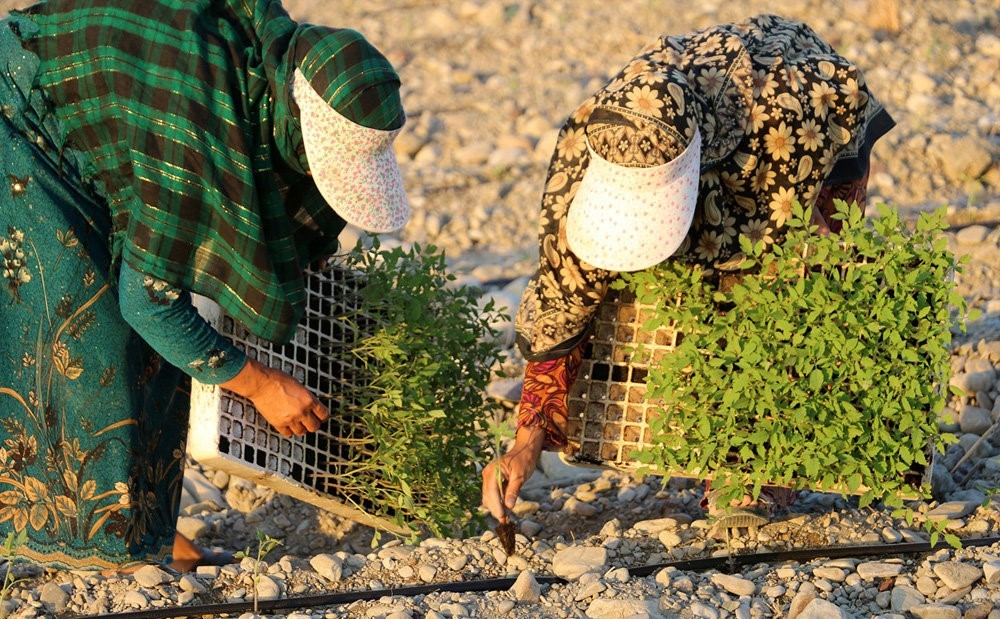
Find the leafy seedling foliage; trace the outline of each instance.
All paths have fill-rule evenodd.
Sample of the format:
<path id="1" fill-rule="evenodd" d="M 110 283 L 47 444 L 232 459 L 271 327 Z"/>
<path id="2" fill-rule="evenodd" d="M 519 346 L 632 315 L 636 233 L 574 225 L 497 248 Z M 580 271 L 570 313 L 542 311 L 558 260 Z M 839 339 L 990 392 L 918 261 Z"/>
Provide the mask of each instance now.
<path id="1" fill-rule="evenodd" d="M 13 532 L 9 532 L 2 547 L 0 547 L 0 556 L 4 557 L 6 561 L 5 572 L 0 590 L 0 617 L 6 616 L 6 609 L 5 604 L 12 588 L 18 582 L 14 575 L 13 560 L 16 555 L 16 549 L 24 545 L 27 541 L 27 531 L 23 530 L 17 533 Z"/>
<path id="2" fill-rule="evenodd" d="M 962 266 L 945 247 L 943 213 L 922 214 L 911 231 L 894 210 L 882 205 L 877 218 L 865 220 L 859 207 L 840 202 L 835 217 L 843 222 L 843 231 L 820 237 L 809 224 L 809 213 L 796 205 L 785 241 L 768 248 L 740 239 L 746 259 L 734 285 L 718 287 L 710 270 L 669 260 L 645 271 L 625 275 L 614 285 L 632 288 L 640 302 L 658 305 L 655 316 L 643 326 L 650 331 L 672 323 L 684 336 L 675 351 L 650 364 L 646 398 L 663 400 L 663 414 L 651 421 L 652 443 L 633 457 L 653 471 L 690 473 L 711 480 L 723 507 L 750 488 L 755 499 L 764 484 L 859 494 L 861 508 L 879 499 L 912 522 L 913 511 L 903 508 L 903 496 L 911 495 L 928 463 L 929 447 L 940 450 L 955 437 L 938 433 L 937 416 L 946 402 L 940 386 L 948 384 L 951 328 L 966 309 L 965 301 L 953 289 L 953 274 Z M 934 543 L 943 528 L 926 522 Z M 926 486 L 915 489 L 923 496 L 930 496 Z"/>
<path id="3" fill-rule="evenodd" d="M 446 272 L 444 255 L 433 246 L 414 245 L 411 249 L 382 250 L 376 239 L 371 250 L 358 245 L 345 259 L 345 266 L 359 272 L 362 279 L 360 310 L 341 319 L 358 324 L 375 316 L 377 325 L 358 329 L 369 334 L 353 345 L 352 352 L 366 370 L 369 379 L 359 381 L 343 405 L 346 412 L 358 418 L 364 430 L 352 439 L 353 465 L 344 469 L 337 482 L 351 494 L 363 498 L 358 507 L 414 531 L 425 530 L 439 536 L 478 526 L 475 510 L 481 500 L 476 464 L 488 447 L 487 439 L 477 428 L 477 421 L 487 417 L 489 406 L 484 394 L 493 370 L 503 359 L 494 325 L 504 318 L 491 302 L 480 308 L 479 290 L 454 284 L 455 276 Z"/>
<path id="4" fill-rule="evenodd" d="M 253 611 L 256 616 L 259 609 L 258 591 L 261 576 L 267 569 L 266 556 L 278 546 L 283 543 L 279 540 L 271 537 L 265 533 L 258 529 L 257 532 L 257 551 L 252 555 L 250 547 L 240 551 L 236 552 L 234 556 L 238 559 L 251 559 L 252 565 L 251 575 L 253 590 Z"/>

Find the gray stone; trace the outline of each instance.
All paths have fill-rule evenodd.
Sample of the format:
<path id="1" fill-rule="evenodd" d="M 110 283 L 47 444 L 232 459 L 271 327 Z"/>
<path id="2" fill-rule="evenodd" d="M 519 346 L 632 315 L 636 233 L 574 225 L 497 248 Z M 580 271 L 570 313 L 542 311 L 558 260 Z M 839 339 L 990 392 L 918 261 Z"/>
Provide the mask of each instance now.
<path id="1" fill-rule="evenodd" d="M 718 586 L 735 595 L 744 596 L 748 596 L 753 595 L 756 590 L 756 584 L 749 580 L 735 576 L 720 573 L 712 574 L 712 582 Z"/>
<path id="2" fill-rule="evenodd" d="M 942 503 L 929 511 L 928 510 L 927 517 L 932 520 L 957 519 L 962 518 L 975 511 L 979 504 L 968 501 L 949 501 Z"/>
<path id="3" fill-rule="evenodd" d="M 946 497 L 957 489 L 957 485 L 948 469 L 939 462 L 935 462 L 932 467 L 931 484 L 931 490 L 933 498 L 940 499 Z M 906 533 L 901 531 L 906 539 Z"/>
<path id="4" fill-rule="evenodd" d="M 793 597 L 790 603 L 787 613 L 789 619 L 796 619 L 802 612 L 816 597 L 815 588 L 811 586 L 801 588 Z"/>
<path id="5" fill-rule="evenodd" d="M 915 585 L 918 590 L 923 594 L 928 597 L 932 596 L 936 593 L 938 588 L 937 583 L 934 578 L 924 575 L 917 578 Z"/>
<path id="6" fill-rule="evenodd" d="M 607 585 L 600 580 L 595 580 L 584 584 L 578 589 L 574 599 L 576 601 L 581 601 L 595 597 L 607 590 Z"/>
<path id="7" fill-rule="evenodd" d="M 183 488 L 189 492 L 192 498 L 194 503 L 202 503 L 207 501 L 211 501 L 220 506 L 226 505 L 226 502 L 218 488 L 201 473 L 198 469 L 191 467 L 187 467 L 184 472 Z"/>
<path id="8" fill-rule="evenodd" d="M 889 578 L 897 576 L 902 570 L 902 564 L 880 562 L 863 562 L 858 565 L 856 569 L 859 576 L 866 580 L 871 580 Z"/>
<path id="9" fill-rule="evenodd" d="M 556 553 L 552 560 L 552 570 L 555 575 L 570 580 L 575 580 L 585 573 L 591 571 L 598 571 L 603 572 L 608 560 L 608 552 L 606 548 L 584 547 L 569 547 Z"/>
<path id="10" fill-rule="evenodd" d="M 949 381 L 950 385 L 957 387 L 970 396 L 979 391 L 988 390 L 992 387 L 996 379 L 996 371 L 990 371 L 970 372 L 967 371 L 954 374 Z"/>
<path id="11" fill-rule="evenodd" d="M 147 608 L 149 604 L 149 598 L 141 591 L 129 591 L 120 599 L 125 606 L 141 609 Z"/>
<path id="12" fill-rule="evenodd" d="M 200 518 L 188 516 L 180 516 L 177 520 L 177 532 L 181 534 L 190 540 L 194 541 L 199 538 L 203 531 L 205 531 L 208 525 Z"/>
<path id="13" fill-rule="evenodd" d="M 428 583 L 433 581 L 437 574 L 437 569 L 433 564 L 426 563 L 419 566 L 417 574 L 421 581 Z"/>
<path id="14" fill-rule="evenodd" d="M 195 571 L 196 575 L 202 578 L 211 579 L 218 578 L 221 572 L 221 566 L 198 566 Z"/>
<path id="15" fill-rule="evenodd" d="M 890 527 L 884 527 L 881 533 L 883 541 L 890 544 L 894 543 L 898 543 L 902 541 L 903 537 L 901 533 L 895 529 Z"/>
<path id="16" fill-rule="evenodd" d="M 634 599 L 596 599 L 586 608 L 585 615 L 590 619 L 663 619 L 664 615 L 658 610 L 657 601 Z"/>
<path id="17" fill-rule="evenodd" d="M 315 571 L 321 576 L 331 582 L 339 582 L 343 576 L 343 562 L 338 558 L 332 555 L 326 554 L 318 554 L 310 559 L 310 564 Z"/>
<path id="18" fill-rule="evenodd" d="M 797 619 L 848 619 L 849 615 L 845 611 L 835 604 L 821 598 L 815 598 L 808 603 L 797 616 Z"/>
<path id="19" fill-rule="evenodd" d="M 936 603 L 949 604 L 957 603 L 966 598 L 972 590 L 971 586 L 956 590 L 952 590 L 946 587 L 939 590 L 936 595 Z"/>
<path id="20" fill-rule="evenodd" d="M 1000 584 L 1000 560 L 995 560 L 984 563 L 983 567 L 984 579 L 988 585 L 993 585 Z"/>
<path id="21" fill-rule="evenodd" d="M 926 599 L 919 591 L 912 587 L 904 585 L 897 585 L 891 590 L 890 605 L 892 610 L 896 612 L 906 612 L 914 606 L 925 603 Z"/>
<path id="22" fill-rule="evenodd" d="M 718 619 L 720 615 L 718 609 L 713 606 L 700 602 L 696 602 L 690 605 L 690 611 L 693 616 L 700 619 Z"/>
<path id="23" fill-rule="evenodd" d="M 819 567 L 814 569 L 813 574 L 815 577 L 829 580 L 835 582 L 843 582 L 847 575 L 846 571 L 844 569 L 835 567 Z"/>
<path id="24" fill-rule="evenodd" d="M 133 575 L 135 582 L 145 588 L 152 588 L 164 583 L 173 581 L 173 577 L 169 574 L 161 569 L 153 565 L 147 565 L 136 570 Z"/>
<path id="25" fill-rule="evenodd" d="M 523 379 L 499 378 L 491 381 L 487 387 L 487 395 L 498 400 L 510 402 L 519 402 L 523 386 Z"/>
<path id="26" fill-rule="evenodd" d="M 970 225 L 958 230 L 955 235 L 956 242 L 962 245 L 977 245 L 983 242 L 989 234 L 990 229 L 982 225 Z"/>
<path id="27" fill-rule="evenodd" d="M 683 540 L 676 532 L 667 530 L 659 532 L 658 539 L 667 549 L 671 549 L 681 545 Z"/>
<path id="28" fill-rule="evenodd" d="M 934 573 L 950 588 L 956 590 L 971 586 L 973 584 L 983 577 L 983 571 L 978 567 L 968 564 L 955 561 L 947 561 L 949 562 L 939 563 L 934 566 Z"/>
<path id="29" fill-rule="evenodd" d="M 541 596 L 540 587 L 532 572 L 528 571 L 522 571 L 519 575 L 511 589 L 511 591 L 517 601 L 530 603 L 537 603 Z"/>
<path id="30" fill-rule="evenodd" d="M 582 517 L 589 517 L 593 516 L 598 512 L 597 508 L 589 503 L 584 502 L 575 497 L 569 497 L 566 501 L 562 509 L 567 512 Z"/>
<path id="31" fill-rule="evenodd" d="M 189 574 L 185 574 L 180 577 L 178 585 L 184 592 L 203 593 L 206 589 L 199 579 Z"/>
<path id="32" fill-rule="evenodd" d="M 542 530 L 542 526 L 540 523 L 530 520 L 522 520 L 519 525 L 520 532 L 526 537 L 530 538 L 535 536 Z"/>
<path id="33" fill-rule="evenodd" d="M 909 612 L 921 619 L 962 619 L 962 613 L 960 609 L 955 606 L 943 604 L 919 604 L 910 608 Z"/>
<path id="34" fill-rule="evenodd" d="M 257 592 L 257 596 L 259 600 L 271 600 L 281 598 L 281 587 L 277 580 L 267 575 L 259 575 L 257 583 L 254 585 Z"/>
<path id="35" fill-rule="evenodd" d="M 959 425 L 962 432 L 980 435 L 984 434 L 992 425 L 991 411 L 975 406 L 968 405 L 963 407 L 959 417 Z"/>
<path id="36" fill-rule="evenodd" d="M 632 530 L 643 535 L 654 536 L 664 530 L 677 528 L 679 523 L 674 517 L 665 517 L 656 519 L 638 521 L 632 526 Z"/>
<path id="37" fill-rule="evenodd" d="M 931 153 L 939 160 L 943 174 L 952 181 L 960 181 L 977 178 L 987 171 L 992 163 L 992 146 L 988 141 L 977 135 L 964 135 L 956 138 L 948 135 L 938 135 L 931 139 Z"/>
<path id="38" fill-rule="evenodd" d="M 65 611 L 70 598 L 70 595 L 58 584 L 50 581 L 41 587 L 39 594 L 39 600 L 44 604 L 52 608 L 58 615 Z"/>
<path id="39" fill-rule="evenodd" d="M 656 582 L 660 584 L 663 588 L 670 588 L 672 580 L 671 575 L 671 570 L 665 568 L 660 570 L 656 573 L 655 578 Z"/>

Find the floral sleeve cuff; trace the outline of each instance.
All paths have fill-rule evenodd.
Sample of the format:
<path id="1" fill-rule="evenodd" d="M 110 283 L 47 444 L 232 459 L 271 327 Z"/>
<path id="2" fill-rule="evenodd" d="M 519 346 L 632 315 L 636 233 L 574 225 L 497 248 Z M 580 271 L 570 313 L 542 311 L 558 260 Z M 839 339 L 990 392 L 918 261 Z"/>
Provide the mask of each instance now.
<path id="1" fill-rule="evenodd" d="M 546 438 L 543 450 L 554 450 L 563 448 L 567 445 L 566 432 L 568 416 L 568 393 L 579 371 L 583 354 L 582 343 L 565 356 L 545 361 L 528 362 L 525 372 L 524 383 L 518 415 L 518 427 L 540 427 L 545 430 Z"/>

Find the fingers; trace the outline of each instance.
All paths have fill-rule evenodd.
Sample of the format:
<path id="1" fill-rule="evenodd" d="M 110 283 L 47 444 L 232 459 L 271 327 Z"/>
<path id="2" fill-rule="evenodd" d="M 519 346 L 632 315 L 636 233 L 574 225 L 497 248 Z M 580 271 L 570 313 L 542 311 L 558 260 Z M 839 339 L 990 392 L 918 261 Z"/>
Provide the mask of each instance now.
<path id="1" fill-rule="evenodd" d="M 502 522 L 510 520 L 502 498 L 497 476 L 498 466 L 496 462 L 492 462 L 483 469 L 482 502 L 483 506 L 487 508 L 493 517 Z"/>
<path id="2" fill-rule="evenodd" d="M 511 474 L 508 480 L 505 488 L 504 503 L 507 510 L 512 510 L 516 504 L 521 488 L 525 480 L 523 475 Z"/>
<path id="3" fill-rule="evenodd" d="M 317 399 L 313 407 L 313 412 L 320 422 L 325 422 L 330 416 L 329 409 Z"/>

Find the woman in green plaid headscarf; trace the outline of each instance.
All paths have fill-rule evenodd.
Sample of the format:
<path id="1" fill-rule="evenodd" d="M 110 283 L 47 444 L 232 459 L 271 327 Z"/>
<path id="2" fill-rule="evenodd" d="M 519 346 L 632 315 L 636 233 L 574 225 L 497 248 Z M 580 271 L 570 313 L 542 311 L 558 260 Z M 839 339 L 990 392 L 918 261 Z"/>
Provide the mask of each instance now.
<path id="1" fill-rule="evenodd" d="M 277 429 L 288 436 L 316 430 L 329 412 L 293 378 L 249 360 L 196 315 L 189 292 L 212 298 L 256 335 L 276 341 L 288 341 L 303 311 L 303 267 L 334 249 L 346 221 L 378 233 L 400 228 L 410 213 L 390 144 L 404 122 L 398 77 L 388 61 L 356 31 L 295 24 L 276 0 L 181 1 L 49 0 L 0 22 L 0 140 L 6 186 L 0 188 L 0 282 L 7 296 L 0 328 L 0 535 L 26 534 L 15 554 L 48 566 L 81 569 L 114 569 L 170 557 L 183 473 L 189 375 L 248 397 Z M 174 566 L 189 567 L 199 559 L 197 549 L 179 537 Z"/>

